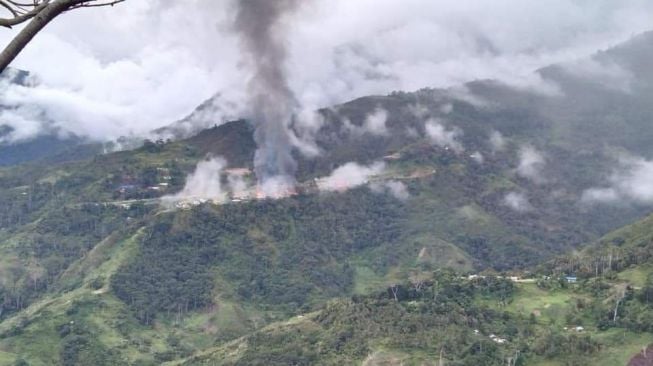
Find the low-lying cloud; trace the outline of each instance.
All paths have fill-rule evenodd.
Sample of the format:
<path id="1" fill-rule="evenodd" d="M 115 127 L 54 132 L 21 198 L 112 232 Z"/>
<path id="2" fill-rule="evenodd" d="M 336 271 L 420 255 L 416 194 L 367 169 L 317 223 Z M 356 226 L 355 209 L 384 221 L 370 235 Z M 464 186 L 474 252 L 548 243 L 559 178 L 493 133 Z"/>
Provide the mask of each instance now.
<path id="1" fill-rule="evenodd" d="M 464 151 L 464 147 L 458 140 L 463 133 L 460 129 L 455 127 L 451 128 L 448 128 L 443 125 L 439 119 L 430 119 L 425 122 L 425 131 L 427 136 L 432 143 L 443 148 L 449 148 L 458 153 Z"/>
<path id="2" fill-rule="evenodd" d="M 613 62 L 603 61 L 599 61 L 593 58 L 586 58 L 570 62 L 562 65 L 563 69 L 569 73 L 589 81 L 601 84 L 605 88 L 626 93 L 630 93 L 633 84 L 635 80 L 633 74 L 619 65 Z"/>
<path id="3" fill-rule="evenodd" d="M 401 201 L 405 201 L 410 198 L 410 194 L 406 185 L 402 182 L 394 180 L 382 182 L 375 182 L 370 185 L 371 190 L 376 193 L 383 194 L 389 194 L 395 198 Z"/>
<path id="4" fill-rule="evenodd" d="M 528 146 L 522 146 L 519 152 L 519 161 L 518 166 L 516 169 L 517 174 L 522 177 L 530 180 L 536 183 L 544 183 L 546 180 L 542 174 L 542 171 L 546 164 L 546 160 L 543 154 L 532 146 L 526 145 Z"/>
<path id="5" fill-rule="evenodd" d="M 533 208 L 525 194 L 520 192 L 510 192 L 504 196 L 503 203 L 507 206 L 513 210 L 521 213 L 526 212 L 533 210 Z"/>
<path id="6" fill-rule="evenodd" d="M 537 85 L 540 81 L 533 71 L 549 64 L 579 59 L 649 29 L 653 11 L 653 2 L 646 0 L 621 1 L 605 0 L 586 1 L 554 0 L 544 2 L 515 0 L 482 1 L 372 0 L 313 0 L 287 21 L 292 26 L 285 41 L 289 48 L 287 68 L 290 87 L 303 108 L 318 108 L 372 94 L 385 94 L 394 90 L 414 90 L 426 87 L 450 87 L 467 81 L 491 78 L 518 85 Z M 28 105 L 47 114 L 62 130 L 101 139 L 133 134 L 142 134 L 187 116 L 200 103 L 218 92 L 228 108 L 215 108 L 214 123 L 244 115 L 249 112 L 243 80 L 252 72 L 243 65 L 237 42 L 228 25 L 232 23 L 234 1 L 196 0 L 181 1 L 151 0 L 132 2 L 109 8 L 83 9 L 63 15 L 44 30 L 15 62 L 15 66 L 38 74 L 41 81 L 37 88 L 16 91 L 9 103 Z M 21 138 L 35 134 L 34 111 L 18 110 L 19 115 L 2 121 L 15 127 L 31 123 L 32 128 L 22 128 Z M 6 44 L 16 31 L 6 30 L 0 34 L 0 43 Z"/>
<path id="7" fill-rule="evenodd" d="M 376 108 L 374 112 L 370 114 L 366 117 L 365 122 L 363 126 L 364 131 L 370 134 L 378 136 L 383 136 L 388 134 L 388 130 L 386 124 L 388 117 L 388 112 L 384 109 L 380 108 Z"/>
<path id="8" fill-rule="evenodd" d="M 582 202 L 587 203 L 636 203 L 649 204 L 653 203 L 653 161 L 649 161 L 642 158 L 627 157 L 629 158 L 622 158 L 621 165 L 610 177 L 607 185 L 603 187 L 594 187 L 583 192 L 582 198 Z"/>
<path id="9" fill-rule="evenodd" d="M 503 151 L 505 149 L 507 142 L 505 138 L 500 132 L 496 131 L 492 131 L 490 134 L 489 138 L 490 146 L 493 152 L 495 153 Z"/>
<path id="10" fill-rule="evenodd" d="M 344 117 L 343 124 L 343 128 L 349 133 L 355 136 L 369 135 L 374 136 L 386 136 L 389 132 L 386 123 L 388 119 L 388 112 L 384 109 L 378 106 L 374 111 L 368 114 L 360 127 L 354 124 L 348 119 Z"/>

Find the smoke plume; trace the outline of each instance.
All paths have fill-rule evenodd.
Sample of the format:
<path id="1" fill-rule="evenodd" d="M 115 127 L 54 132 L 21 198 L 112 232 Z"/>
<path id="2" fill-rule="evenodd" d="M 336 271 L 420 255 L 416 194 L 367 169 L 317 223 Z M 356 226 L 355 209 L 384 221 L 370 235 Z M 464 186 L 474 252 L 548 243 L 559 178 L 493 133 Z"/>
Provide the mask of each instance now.
<path id="1" fill-rule="evenodd" d="M 182 200 L 203 199 L 210 199 L 215 202 L 222 203 L 227 199 L 227 193 L 223 188 L 221 182 L 221 175 L 223 170 L 227 165 L 226 161 L 220 157 L 212 157 L 207 160 L 198 163 L 195 171 L 186 178 L 186 183 L 182 191 L 173 196 L 165 196 L 163 202 L 174 202 Z"/>
<path id="2" fill-rule="evenodd" d="M 317 184 L 318 188 L 322 191 L 345 191 L 349 189 L 369 183 L 370 178 L 383 172 L 385 168 L 385 164 L 382 162 L 377 162 L 365 167 L 354 162 L 349 162 L 335 169 L 330 176 L 318 179 Z"/>
<path id="3" fill-rule="evenodd" d="M 258 147 L 254 163 L 256 175 L 264 194 L 274 197 L 276 190 L 293 187 L 295 183 L 294 176 L 296 169 L 296 163 L 292 156 L 291 134 L 289 127 L 292 117 L 297 108 L 297 103 L 294 95 L 288 84 L 285 66 L 287 51 L 284 43 L 281 20 L 298 7 L 299 0 L 239 0 L 237 4 L 237 12 L 235 22 L 235 29 L 241 41 L 243 50 L 253 68 L 253 74 L 248 85 L 248 92 L 252 110 L 251 117 L 255 126 L 255 138 Z"/>

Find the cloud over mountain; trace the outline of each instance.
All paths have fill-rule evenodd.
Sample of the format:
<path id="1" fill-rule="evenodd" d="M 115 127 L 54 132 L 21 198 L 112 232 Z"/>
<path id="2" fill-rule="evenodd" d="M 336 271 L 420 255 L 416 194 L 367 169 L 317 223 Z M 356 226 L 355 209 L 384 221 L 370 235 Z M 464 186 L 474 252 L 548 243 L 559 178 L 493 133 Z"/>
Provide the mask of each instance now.
<path id="1" fill-rule="evenodd" d="M 648 204 L 653 203 L 653 161 L 646 160 L 642 158 L 628 157 L 621 160 L 619 168 L 615 170 L 609 178 L 607 186 L 591 188 L 583 192 L 582 200 L 586 203 L 637 203 Z"/>
<path id="2" fill-rule="evenodd" d="M 542 82 L 533 71 L 551 63 L 574 60 L 603 49 L 649 28 L 653 3 L 642 0 L 624 2 L 555 0 L 544 2 L 526 2 L 518 0 L 481 1 L 367 0 L 312 0 L 287 19 L 288 72 L 289 85 L 301 106 L 309 110 L 364 95 L 432 87 L 446 87 L 477 79 L 492 78 L 528 87 L 537 87 Z M 14 65 L 40 75 L 41 83 L 36 90 L 17 90 L 9 102 L 29 105 L 51 116 L 61 128 L 99 139 L 112 138 L 130 133 L 141 134 L 186 116 L 197 105 L 216 93 L 238 107 L 216 112 L 216 122 L 248 113 L 243 82 L 251 72 L 244 64 L 233 31 L 234 1 L 191 0 L 187 1 L 153 0 L 132 3 L 105 9 L 89 9 L 68 14 L 57 20 L 34 40 Z M 33 110 L 4 123 L 18 126 L 22 118 L 35 119 Z M 5 30 L 0 36 L 0 42 L 6 43 L 15 32 Z M 607 70 L 610 76 L 620 76 L 618 70 Z"/>

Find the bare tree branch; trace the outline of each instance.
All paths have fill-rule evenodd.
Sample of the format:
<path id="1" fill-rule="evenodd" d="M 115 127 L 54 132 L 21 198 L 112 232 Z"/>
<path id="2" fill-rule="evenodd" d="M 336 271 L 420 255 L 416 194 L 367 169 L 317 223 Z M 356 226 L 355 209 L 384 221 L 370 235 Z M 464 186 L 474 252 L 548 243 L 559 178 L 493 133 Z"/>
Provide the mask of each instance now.
<path id="1" fill-rule="evenodd" d="M 41 30 L 51 21 L 62 13 L 75 9 L 96 7 L 113 6 L 126 0 L 34 0 L 30 1 L 0 0 L 0 9 L 9 15 L 8 17 L 0 17 L 0 27 L 4 27 L 9 28 L 27 22 L 27 24 L 11 41 L 0 54 L 0 74 L 9 65 L 34 37 Z"/>
<path id="2" fill-rule="evenodd" d="M 22 5 L 17 5 L 9 0 L 2 0 L 0 4 L 14 16 L 10 18 L 0 18 L 0 26 L 10 28 L 15 25 L 17 25 L 31 19 L 44 9 L 49 3 L 49 1 L 45 1 L 33 6 L 32 10 L 26 11 Z"/>
<path id="3" fill-rule="evenodd" d="M 71 7 L 71 9 L 84 8 L 98 7 L 113 6 L 119 3 L 121 3 L 125 1 L 126 0 L 117 0 L 102 2 L 95 0 L 98 3 L 91 3 L 87 1 L 87 2 Z"/>
<path id="4" fill-rule="evenodd" d="M 19 16 L 19 14 L 17 10 L 13 8 L 10 4 L 8 4 L 4 1 L 0 1 L 0 6 L 1 6 L 7 9 L 14 17 Z"/>

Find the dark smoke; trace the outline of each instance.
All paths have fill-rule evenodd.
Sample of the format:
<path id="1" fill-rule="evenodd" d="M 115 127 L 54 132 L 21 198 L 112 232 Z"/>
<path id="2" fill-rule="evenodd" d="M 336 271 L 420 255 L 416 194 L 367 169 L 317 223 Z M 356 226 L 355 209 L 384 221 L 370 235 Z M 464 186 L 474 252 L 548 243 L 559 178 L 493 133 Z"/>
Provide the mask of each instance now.
<path id="1" fill-rule="evenodd" d="M 241 39 L 243 47 L 255 71 L 248 87 L 253 110 L 252 118 L 256 128 L 255 137 L 258 147 L 255 157 L 254 165 L 259 182 L 264 184 L 268 179 L 287 186 L 293 186 L 296 163 L 292 157 L 289 124 L 297 105 L 296 100 L 288 85 L 284 67 L 287 55 L 283 37 L 283 30 L 279 20 L 296 9 L 300 0 L 238 0 L 235 28 Z"/>

